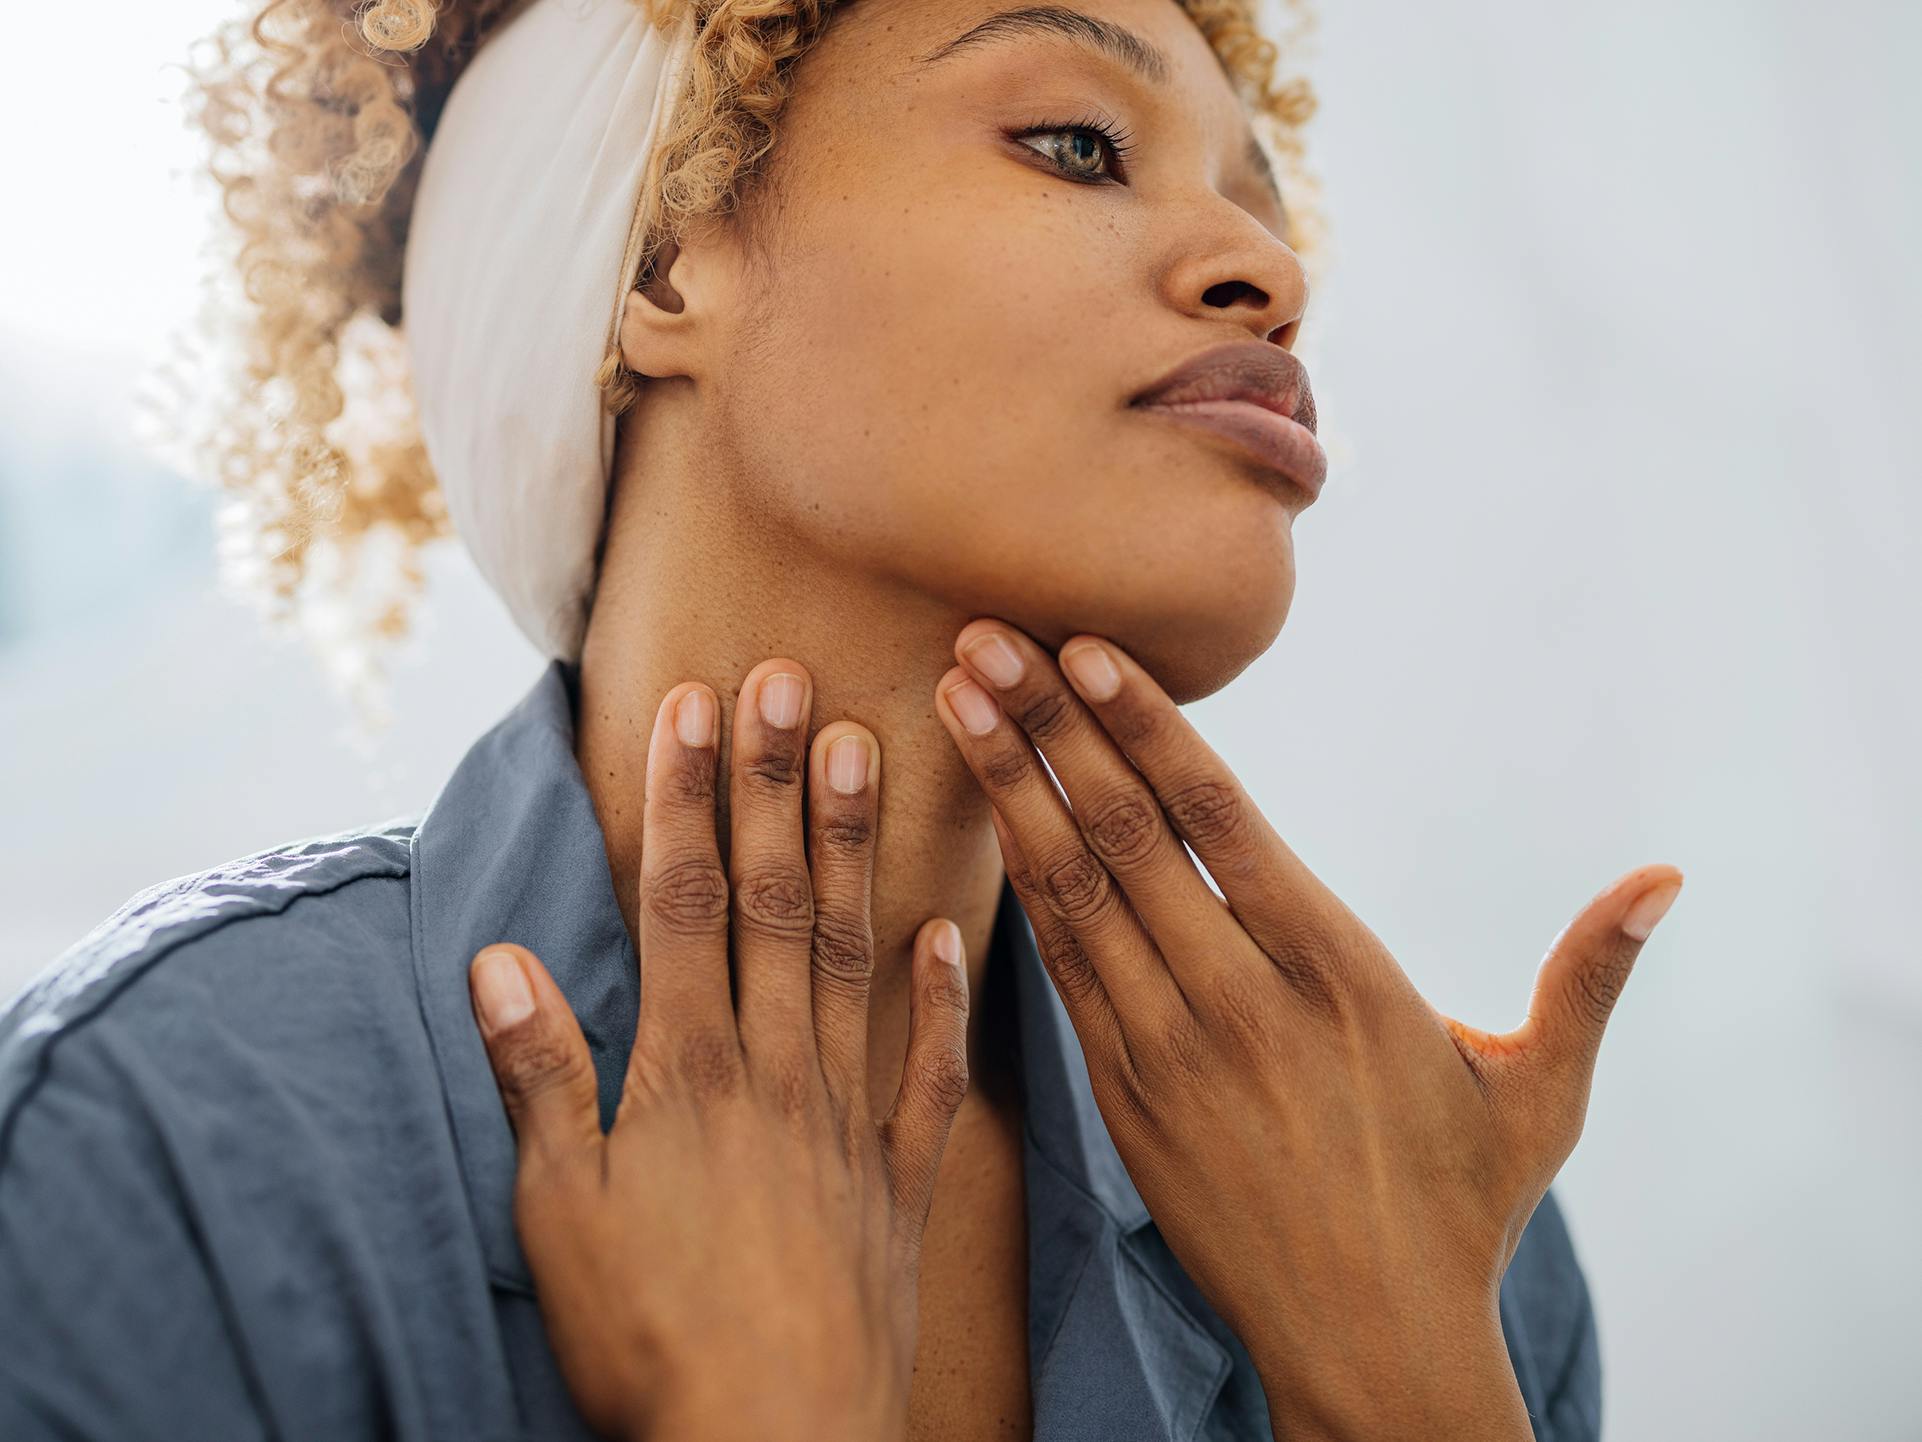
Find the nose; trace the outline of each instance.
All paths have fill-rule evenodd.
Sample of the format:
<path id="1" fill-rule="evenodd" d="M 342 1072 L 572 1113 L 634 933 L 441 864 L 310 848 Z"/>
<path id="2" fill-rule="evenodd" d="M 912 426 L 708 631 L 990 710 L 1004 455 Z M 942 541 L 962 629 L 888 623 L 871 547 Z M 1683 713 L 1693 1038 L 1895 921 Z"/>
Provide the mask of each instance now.
<path id="1" fill-rule="evenodd" d="M 1255 216 L 1231 202 L 1222 201 L 1230 220 L 1208 240 L 1191 244 L 1168 278 L 1172 301 L 1179 307 L 1204 319 L 1233 318 L 1258 337 L 1292 349 L 1308 300 L 1307 274 L 1296 252 Z"/>

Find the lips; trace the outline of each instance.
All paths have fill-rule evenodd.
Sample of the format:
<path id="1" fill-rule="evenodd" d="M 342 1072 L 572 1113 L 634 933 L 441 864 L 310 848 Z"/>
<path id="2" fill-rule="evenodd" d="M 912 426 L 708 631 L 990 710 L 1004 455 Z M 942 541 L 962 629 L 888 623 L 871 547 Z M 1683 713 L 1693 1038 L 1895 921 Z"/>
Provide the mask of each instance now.
<path id="1" fill-rule="evenodd" d="M 1214 346 L 1188 359 L 1129 402 L 1132 407 L 1225 437 L 1270 469 L 1278 472 L 1315 498 L 1325 480 L 1328 460 L 1316 436 L 1316 411 L 1307 373 L 1299 360 L 1276 344 L 1250 339 Z"/>

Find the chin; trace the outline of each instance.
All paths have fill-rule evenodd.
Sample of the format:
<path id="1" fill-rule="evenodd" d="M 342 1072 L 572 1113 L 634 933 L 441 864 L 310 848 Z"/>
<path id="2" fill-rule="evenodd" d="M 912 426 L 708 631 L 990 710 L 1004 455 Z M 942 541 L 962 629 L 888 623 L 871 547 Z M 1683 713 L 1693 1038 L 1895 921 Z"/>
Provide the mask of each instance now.
<path id="1" fill-rule="evenodd" d="M 1117 622 L 1108 635 L 1133 656 L 1178 704 L 1219 692 L 1269 648 L 1284 628 L 1294 597 L 1295 573 L 1291 526 L 1251 523 L 1235 532 L 1217 533 L 1209 545 L 1184 554 L 1193 559 L 1159 578 L 1156 585 L 1135 584 L 1126 597 L 1117 597 Z"/>
<path id="2" fill-rule="evenodd" d="M 1221 690 L 1270 647 L 1284 626 L 1295 590 L 1292 553 L 1246 558 L 1248 565 L 1234 565 L 1232 556 L 1217 554 L 1196 573 L 1151 577 L 1133 574 L 1127 592 L 1056 599 L 1067 604 L 1050 616 L 1022 618 L 1012 611 L 1000 612 L 1054 652 L 1073 634 L 1085 632 L 1112 640 L 1136 660 L 1177 703 L 1185 704 Z"/>
<path id="3" fill-rule="evenodd" d="M 1111 634 L 1179 705 L 1219 692 L 1269 648 L 1284 626 L 1292 591 L 1289 587 L 1276 606 L 1246 606 L 1220 613 L 1197 612 L 1172 618 L 1164 616 L 1124 634 Z"/>

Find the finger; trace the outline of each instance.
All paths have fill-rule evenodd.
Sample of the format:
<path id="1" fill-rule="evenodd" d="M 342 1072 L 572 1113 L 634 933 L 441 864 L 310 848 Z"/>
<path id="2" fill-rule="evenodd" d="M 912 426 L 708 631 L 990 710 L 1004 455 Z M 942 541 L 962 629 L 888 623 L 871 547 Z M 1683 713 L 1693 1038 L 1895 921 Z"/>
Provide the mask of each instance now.
<path id="1" fill-rule="evenodd" d="M 1005 871 L 1035 935 L 1037 949 L 1066 1010 L 1094 1075 L 1118 1072 L 1133 1077 L 1135 1068 L 1118 1015 L 1095 968 L 1083 950 L 1072 928 L 1049 908 L 1037 889 L 1033 874 L 1004 818 L 991 807 L 991 819 L 1002 853 Z"/>
<path id="2" fill-rule="evenodd" d="M 1359 983 L 1394 963 L 1377 937 L 1306 865 L 1275 831 L 1228 767 L 1152 677 L 1113 643 L 1090 635 L 1076 635 L 1061 646 L 1061 667 L 1072 685 L 1149 784 L 1173 826 L 1209 872 L 1238 921 L 1305 1000 L 1329 1007 L 1338 987 Z"/>
<path id="3" fill-rule="evenodd" d="M 815 1040 L 828 1090 L 848 1114 L 866 1115 L 866 1059 L 873 952 L 871 889 L 878 816 L 879 746 L 872 734 L 854 722 L 836 722 L 820 730 L 811 749 L 808 788 L 810 870 L 814 907 L 811 976 Z"/>
<path id="4" fill-rule="evenodd" d="M 1682 887 L 1682 872 L 1668 864 L 1652 864 L 1636 868 L 1604 889 L 1565 927 L 1549 948 L 1536 978 L 1526 1019 L 1514 1031 L 1489 1038 L 1486 1050 L 1494 1057 L 1551 1077 L 1550 1091 L 1585 1112 L 1593 1070 L 1607 1023 L 1651 931 L 1672 904 Z"/>
<path id="5" fill-rule="evenodd" d="M 649 741 L 644 799 L 640 884 L 641 999 L 633 1066 L 674 1069 L 684 1057 L 698 1057 L 703 1070 L 714 1070 L 740 1051 L 728 976 L 729 884 L 720 862 L 715 826 L 718 707 L 713 691 L 700 683 L 682 683 L 663 697 Z"/>
<path id="6" fill-rule="evenodd" d="M 969 1088 L 967 1033 L 970 1000 L 961 935 L 952 920 L 938 919 L 923 924 L 916 936 L 913 951 L 906 1061 L 895 1101 L 877 1127 L 889 1165 L 897 1211 L 914 1221 L 917 1236 L 925 1225 L 940 1164 L 955 1115 Z"/>
<path id="7" fill-rule="evenodd" d="M 1186 993 L 1229 967 L 1247 964 L 1238 951 L 1253 948 L 1195 865 L 1167 819 L 1153 791 L 1064 678 L 1054 659 L 1028 635 L 994 619 L 972 621 L 957 637 L 956 655 L 979 683 L 992 692 L 1042 755 L 1065 793 L 1084 843 L 1117 882 Z"/>
<path id="8" fill-rule="evenodd" d="M 985 689 L 958 665 L 937 682 L 937 713 L 1026 860 L 1031 886 L 1045 907 L 1069 927 L 1094 968 L 1116 1014 L 1128 1025 L 1161 1029 L 1188 1010 L 1186 998 L 1150 936 L 1112 876 L 1091 851 L 1032 744 Z"/>
<path id="9" fill-rule="evenodd" d="M 811 683 L 806 669 L 788 658 L 774 658 L 754 668 L 745 679 L 734 710 L 728 799 L 732 937 L 737 1011 L 743 1048 L 749 1058 L 778 1062 L 787 1073 L 796 1062 L 814 1063 L 810 966 L 813 928 L 813 902 L 804 835 L 803 795 L 807 770 L 807 728 L 811 705 Z"/>
<path id="10" fill-rule="evenodd" d="M 521 1170 L 563 1166 L 595 1151 L 604 1143 L 599 1118 L 597 1075 L 577 1018 L 540 961 L 523 947 L 497 943 L 481 950 L 469 966 L 470 996 L 487 1054 L 517 1141 Z"/>

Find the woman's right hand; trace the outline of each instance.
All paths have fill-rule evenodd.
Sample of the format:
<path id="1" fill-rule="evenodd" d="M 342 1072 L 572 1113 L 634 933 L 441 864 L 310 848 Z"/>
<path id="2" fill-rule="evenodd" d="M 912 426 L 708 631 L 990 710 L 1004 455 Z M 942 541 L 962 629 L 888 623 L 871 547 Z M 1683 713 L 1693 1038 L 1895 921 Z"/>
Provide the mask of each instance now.
<path id="1" fill-rule="evenodd" d="M 717 697 L 699 682 L 670 689 L 655 718 L 647 759 L 639 913 L 643 982 L 638 1028 L 613 1129 L 599 1127 L 595 1070 L 577 1020 L 540 961 L 521 946 L 485 947 L 469 971 L 476 1011 L 519 1149 L 514 1213 L 551 1344 L 577 1406 L 593 1428 L 612 1437 L 891 1439 L 903 1436 L 915 1338 L 919 1252 L 939 1161 L 966 1085 L 967 988 L 958 929 L 944 918 L 924 924 L 915 940 L 906 1069 L 891 1111 L 876 1122 L 867 1104 L 867 1031 L 872 942 L 869 905 L 877 811 L 879 744 L 863 726 L 837 721 L 806 746 L 812 682 L 797 662 L 775 658 L 749 672 L 735 707 L 730 776 L 730 859 L 724 871 L 716 844 Z M 730 940 L 738 995 L 730 997 Z"/>

